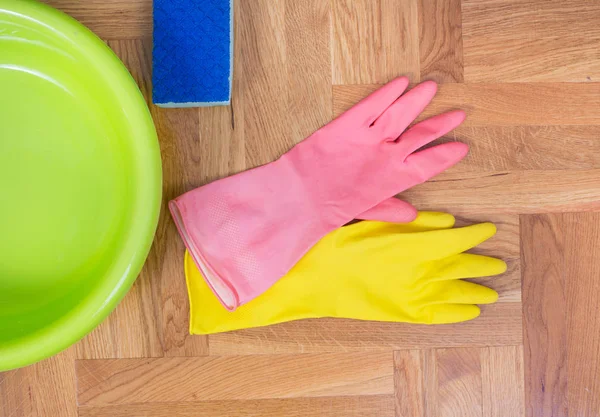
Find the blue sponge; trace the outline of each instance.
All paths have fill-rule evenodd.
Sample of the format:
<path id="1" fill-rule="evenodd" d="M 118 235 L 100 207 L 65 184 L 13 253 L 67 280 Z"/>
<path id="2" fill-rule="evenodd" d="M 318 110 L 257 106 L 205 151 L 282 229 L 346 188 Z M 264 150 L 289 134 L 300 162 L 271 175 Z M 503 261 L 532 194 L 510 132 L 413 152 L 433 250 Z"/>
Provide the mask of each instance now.
<path id="1" fill-rule="evenodd" d="M 189 107 L 219 105 L 226 105 L 230 103 L 231 94 L 233 38 L 233 15 L 232 0 L 154 0 L 153 78 L 153 102 L 160 107 Z"/>

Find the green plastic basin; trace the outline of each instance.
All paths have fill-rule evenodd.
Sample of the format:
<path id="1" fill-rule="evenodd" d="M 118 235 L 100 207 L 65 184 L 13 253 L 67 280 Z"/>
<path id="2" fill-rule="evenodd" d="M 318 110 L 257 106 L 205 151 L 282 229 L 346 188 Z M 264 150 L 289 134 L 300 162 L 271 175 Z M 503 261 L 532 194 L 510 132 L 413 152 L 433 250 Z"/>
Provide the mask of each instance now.
<path id="1" fill-rule="evenodd" d="M 151 246 L 160 210 L 161 190 L 160 153 L 155 129 L 144 98 L 127 70 L 110 49 L 90 31 L 68 16 L 43 4 L 27 0 L 0 0 L 0 371 L 24 366 L 48 357 L 73 344 L 100 323 L 123 297 L 139 273 Z"/>

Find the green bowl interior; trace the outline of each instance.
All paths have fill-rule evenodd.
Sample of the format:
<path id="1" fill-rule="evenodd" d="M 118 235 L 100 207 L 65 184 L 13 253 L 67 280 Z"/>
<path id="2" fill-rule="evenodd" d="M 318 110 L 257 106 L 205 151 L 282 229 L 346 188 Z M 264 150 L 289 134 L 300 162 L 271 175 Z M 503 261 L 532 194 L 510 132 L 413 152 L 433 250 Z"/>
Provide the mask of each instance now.
<path id="1" fill-rule="evenodd" d="M 79 339 L 108 314 L 125 293 L 139 272 L 151 244 L 160 205 L 160 160 L 155 130 L 145 102 L 131 76 L 109 48 L 81 25 L 56 10 L 32 1 L 0 0 L 0 183 L 0 366 L 0 370 L 24 365 L 51 355 Z"/>

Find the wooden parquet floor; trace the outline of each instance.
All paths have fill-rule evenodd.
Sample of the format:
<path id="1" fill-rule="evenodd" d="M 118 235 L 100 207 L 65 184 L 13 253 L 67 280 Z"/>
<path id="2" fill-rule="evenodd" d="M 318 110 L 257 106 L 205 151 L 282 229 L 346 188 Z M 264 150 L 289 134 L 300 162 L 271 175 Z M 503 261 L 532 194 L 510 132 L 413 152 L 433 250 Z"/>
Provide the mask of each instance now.
<path id="1" fill-rule="evenodd" d="M 235 0 L 235 72 L 231 107 L 173 110 L 150 107 L 160 138 L 164 173 L 164 205 L 154 245 L 143 271 L 126 298 L 100 327 L 67 351 L 38 364 L 0 375 L 0 417 L 160 417 L 257 416 L 538 417 L 600 417 L 600 0 Z M 467 111 L 468 119 L 450 138 L 469 143 L 471 152 L 463 163 L 401 196 L 422 210 L 449 211 L 463 222 L 494 221 L 499 234 L 476 250 L 507 260 L 509 272 L 488 282 L 501 293 L 498 304 L 482 308 L 482 317 L 467 323 L 434 327 L 328 319 L 302 321 L 205 337 L 188 335 L 188 304 L 183 273 L 183 245 L 166 209 L 166 201 L 208 181 L 271 161 L 384 82 L 404 73 L 414 82 L 433 78 L 441 88 L 427 115 L 458 107 Z M 123 60 L 148 98 L 151 90 L 151 0 L 49 0 L 51 4 L 79 19 L 102 37 Z"/>

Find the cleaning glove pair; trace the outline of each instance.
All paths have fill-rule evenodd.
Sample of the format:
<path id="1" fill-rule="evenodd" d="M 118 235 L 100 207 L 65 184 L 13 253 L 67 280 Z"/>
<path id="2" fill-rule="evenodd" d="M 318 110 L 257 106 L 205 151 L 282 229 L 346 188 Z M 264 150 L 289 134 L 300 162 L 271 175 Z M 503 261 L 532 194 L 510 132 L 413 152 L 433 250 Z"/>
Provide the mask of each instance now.
<path id="1" fill-rule="evenodd" d="M 422 150 L 418 149 L 448 133 L 462 122 L 465 116 L 462 111 L 453 111 L 436 116 L 408 127 L 432 100 L 437 88 L 434 82 L 424 82 L 405 93 L 409 83 L 407 78 L 401 77 L 392 81 L 304 140 L 274 162 L 209 184 L 187 193 L 170 202 L 171 213 L 189 252 L 209 287 L 228 310 L 233 310 L 262 294 L 289 272 L 320 239 L 354 219 L 366 219 L 401 222 L 414 220 L 417 210 L 393 196 L 432 177 L 459 162 L 468 153 L 467 145 L 457 142 L 445 143 Z"/>
<path id="2" fill-rule="evenodd" d="M 401 77 L 389 83 L 319 130 L 272 163 L 214 182 L 187 193 L 170 202 L 169 207 L 186 246 L 185 268 L 191 307 L 190 333 L 206 334 L 266 325 L 304 318 L 333 317 L 432 324 L 465 321 L 480 315 L 477 305 L 495 302 L 498 296 L 496 291 L 461 279 L 495 275 L 506 271 L 506 264 L 499 259 L 464 253 L 493 235 L 496 229 L 490 222 L 454 229 L 454 218 L 446 213 L 417 212 L 415 208 L 393 196 L 432 177 L 459 162 L 468 152 L 467 146 L 456 141 L 418 150 L 447 133 L 464 121 L 463 111 L 448 112 L 409 126 L 434 97 L 437 88 L 434 82 L 424 82 L 407 92 L 408 78 Z M 348 225 L 354 218 L 366 221 Z"/>
<path id="3" fill-rule="evenodd" d="M 496 302 L 498 295 L 494 290 L 461 279 L 497 275 L 506 271 L 506 264 L 501 260 L 485 256 L 463 253 L 494 235 L 496 228 L 491 222 L 453 229 L 455 217 L 444 213 L 420 212 L 416 220 L 410 223 L 398 224 L 370 221 L 361 222 L 339 228 L 322 239 L 281 279 L 262 295 L 232 312 L 226 311 L 214 296 L 187 251 L 185 257 L 185 269 L 190 301 L 190 334 L 208 334 L 269 325 L 304 318 L 332 317 L 382 321 L 436 324 L 467 321 L 478 316 L 480 311 L 476 305 Z"/>

